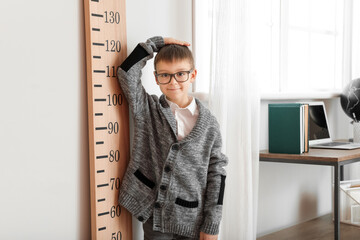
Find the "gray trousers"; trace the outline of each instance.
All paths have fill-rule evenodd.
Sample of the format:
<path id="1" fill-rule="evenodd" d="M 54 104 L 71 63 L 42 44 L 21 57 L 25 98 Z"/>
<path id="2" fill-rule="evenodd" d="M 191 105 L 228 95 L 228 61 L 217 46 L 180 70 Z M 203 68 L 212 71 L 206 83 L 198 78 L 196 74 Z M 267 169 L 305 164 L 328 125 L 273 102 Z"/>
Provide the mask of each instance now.
<path id="1" fill-rule="evenodd" d="M 168 233 L 164 233 L 156 231 L 153 231 L 153 220 L 154 219 L 150 218 L 143 224 L 144 236 L 144 240 L 198 240 L 197 238 L 193 238 L 181 236 L 176 234 Z"/>

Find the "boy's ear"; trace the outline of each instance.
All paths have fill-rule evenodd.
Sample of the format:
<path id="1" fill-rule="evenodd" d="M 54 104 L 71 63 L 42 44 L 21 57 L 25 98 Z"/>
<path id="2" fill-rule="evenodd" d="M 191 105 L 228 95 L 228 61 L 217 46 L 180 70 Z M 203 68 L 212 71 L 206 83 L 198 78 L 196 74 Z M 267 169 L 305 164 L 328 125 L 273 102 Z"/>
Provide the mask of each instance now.
<path id="1" fill-rule="evenodd" d="M 190 74 L 190 82 L 193 83 L 196 79 L 197 74 L 197 70 L 195 68 Z"/>

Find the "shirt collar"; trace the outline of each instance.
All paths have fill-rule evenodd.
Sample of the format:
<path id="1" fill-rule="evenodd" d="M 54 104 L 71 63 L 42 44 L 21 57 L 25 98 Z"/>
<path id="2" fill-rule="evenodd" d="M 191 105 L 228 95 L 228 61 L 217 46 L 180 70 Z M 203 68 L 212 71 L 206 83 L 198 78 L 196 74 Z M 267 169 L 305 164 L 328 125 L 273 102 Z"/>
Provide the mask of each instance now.
<path id="1" fill-rule="evenodd" d="M 165 98 L 165 99 L 169 105 L 173 113 L 177 109 L 186 109 L 193 115 L 194 115 L 197 108 L 197 105 L 194 97 L 192 97 L 192 100 L 188 106 L 184 108 L 180 108 L 176 103 L 174 103 L 167 99 L 166 95 Z"/>

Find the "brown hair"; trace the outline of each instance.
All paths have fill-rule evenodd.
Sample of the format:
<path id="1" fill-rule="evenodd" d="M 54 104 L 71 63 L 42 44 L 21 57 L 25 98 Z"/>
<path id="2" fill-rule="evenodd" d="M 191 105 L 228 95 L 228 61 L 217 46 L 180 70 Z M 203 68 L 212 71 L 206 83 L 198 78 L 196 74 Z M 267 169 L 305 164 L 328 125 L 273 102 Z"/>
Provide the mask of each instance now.
<path id="1" fill-rule="evenodd" d="M 154 68 L 156 71 L 156 66 L 158 62 L 162 61 L 169 62 L 185 60 L 188 60 L 192 69 L 194 69 L 194 61 L 192 53 L 187 46 L 177 45 L 173 44 L 169 44 L 162 47 L 157 54 L 154 61 Z"/>

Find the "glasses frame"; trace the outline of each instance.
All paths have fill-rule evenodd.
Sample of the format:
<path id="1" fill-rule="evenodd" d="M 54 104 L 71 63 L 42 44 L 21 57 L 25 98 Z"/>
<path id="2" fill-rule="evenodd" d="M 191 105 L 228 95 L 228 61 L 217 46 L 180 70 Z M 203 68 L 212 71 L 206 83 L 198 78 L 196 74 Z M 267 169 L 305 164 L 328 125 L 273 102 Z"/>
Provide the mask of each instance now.
<path id="1" fill-rule="evenodd" d="M 189 80 L 190 76 L 190 75 L 193 71 L 193 69 L 188 70 L 190 71 L 180 71 L 172 74 L 168 73 L 164 73 L 158 74 L 155 70 L 154 73 L 155 77 L 157 82 L 162 85 L 165 85 L 170 83 L 173 77 L 178 83 L 183 83 Z M 185 72 L 189 75 L 188 76 L 187 80 L 183 81 L 181 81 L 177 80 L 175 75 L 179 73 L 182 73 L 180 72 Z M 159 82 L 158 77 L 158 76 L 162 74 L 166 74 L 170 75 L 170 78 L 168 82 L 167 83 L 163 83 Z"/>

